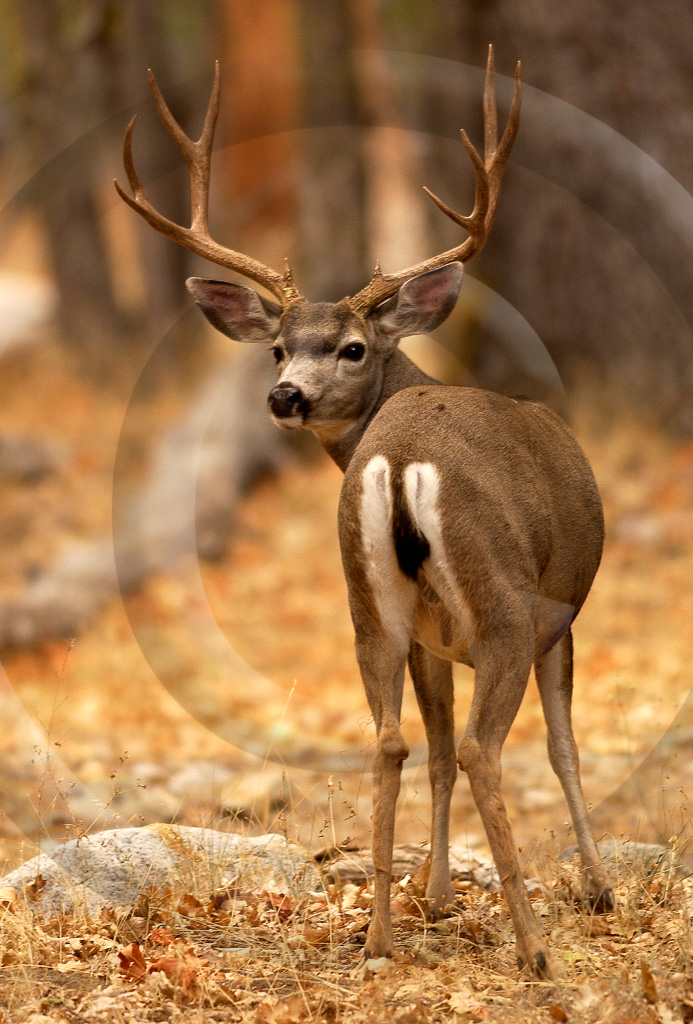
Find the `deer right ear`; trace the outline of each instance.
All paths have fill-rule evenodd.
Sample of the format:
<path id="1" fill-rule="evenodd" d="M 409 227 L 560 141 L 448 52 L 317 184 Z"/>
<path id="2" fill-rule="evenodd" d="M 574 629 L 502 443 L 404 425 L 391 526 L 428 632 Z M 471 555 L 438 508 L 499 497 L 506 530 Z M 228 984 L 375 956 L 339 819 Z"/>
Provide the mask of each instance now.
<path id="1" fill-rule="evenodd" d="M 239 342 L 266 342 L 276 338 L 280 329 L 281 306 L 261 296 L 252 289 L 238 284 L 190 277 L 186 282 L 186 286 L 210 323 L 222 333 Z"/>
<path id="2" fill-rule="evenodd" d="M 398 338 L 427 333 L 441 324 L 454 309 L 462 282 L 463 266 L 461 262 L 453 262 L 438 269 L 421 274 L 406 281 L 394 296 L 377 306 L 370 315 L 377 320 L 381 331 L 385 334 Z"/>

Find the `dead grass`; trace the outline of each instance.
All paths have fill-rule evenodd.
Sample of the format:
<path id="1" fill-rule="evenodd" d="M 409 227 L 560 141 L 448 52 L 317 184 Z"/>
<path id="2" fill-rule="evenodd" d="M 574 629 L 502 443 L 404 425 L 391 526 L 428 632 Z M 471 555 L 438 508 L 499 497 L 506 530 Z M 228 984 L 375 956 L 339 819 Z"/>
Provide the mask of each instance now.
<path id="1" fill-rule="evenodd" d="M 21 1024 L 39 1013 L 53 1021 L 211 1020 L 287 1024 L 302 1021 L 380 1022 L 386 1016 L 401 1024 L 448 1021 L 537 1022 L 576 1020 L 586 1024 L 687 1021 L 693 1018 L 693 966 L 691 962 L 691 879 L 656 871 L 641 875 L 622 870 L 617 886 L 618 909 L 612 914 L 596 918 L 584 910 L 579 898 L 579 868 L 573 863 L 552 865 L 546 886 L 532 893 L 534 907 L 550 940 L 556 978 L 540 983 L 518 975 L 510 920 L 502 896 L 459 884 L 455 914 L 433 925 L 426 920 L 418 878 L 406 877 L 392 887 L 396 953 L 392 962 L 376 961 L 372 971 L 363 967 L 362 948 L 372 899 L 368 886 L 327 886 L 296 901 L 289 893 L 221 887 L 201 901 L 183 892 L 143 893 L 134 907 L 105 909 L 93 920 L 79 914 L 41 918 L 29 904 L 0 892 L 0 1000 L 6 1020 Z"/>
<path id="2" fill-rule="evenodd" d="M 168 780 L 180 766 L 199 759 L 219 763 L 241 780 L 248 773 L 279 772 L 272 759 L 303 743 L 305 763 L 285 768 L 287 803 L 280 812 L 269 800 L 250 823 L 220 818 L 217 804 L 181 800 L 177 813 L 182 823 L 281 831 L 311 848 L 351 838 L 367 844 L 370 828 L 370 787 L 366 766 L 354 773 L 339 769 L 341 751 L 368 750 L 373 735 L 356 668 L 334 522 L 340 474 L 327 462 L 264 483 L 248 501 L 226 559 L 203 569 L 204 602 L 185 576 L 154 578 L 124 606 L 115 601 L 72 646 L 60 642 L 3 659 L 14 700 L 4 702 L 0 750 L 5 798 L 0 847 L 8 869 L 32 853 L 45 836 L 59 841 L 92 824 L 82 813 L 55 823 L 51 812 L 75 784 L 91 786 L 103 806 L 139 790 L 131 765 L 154 764 Z M 392 969 L 370 978 L 355 975 L 369 903 L 367 890 L 330 890 L 328 899 L 292 908 L 279 896 L 226 894 L 183 913 L 179 894 L 94 922 L 68 918 L 47 922 L 12 904 L 0 910 L 0 1004 L 11 1022 L 46 1013 L 53 1020 L 245 1020 L 284 1024 L 302 1020 L 381 1021 L 386 1014 L 401 1024 L 443 1020 L 634 1022 L 693 1020 L 691 882 L 629 875 L 618 880 L 619 910 L 608 918 L 591 918 L 577 903 L 574 868 L 550 864 L 543 874 L 549 888 L 533 899 L 564 977 L 553 986 L 517 979 L 508 915 L 500 898 L 470 890 L 460 893 L 457 915 L 435 927 L 426 923 L 411 882 L 396 893 L 397 956 Z M 575 717 L 586 791 L 600 832 L 647 840 L 689 835 L 688 789 L 693 779 L 693 724 L 686 717 L 669 745 L 662 745 L 639 789 L 618 790 L 656 745 L 691 691 L 693 655 L 693 451 L 627 422 L 595 433 L 587 420 L 577 425 L 601 485 L 609 532 L 603 565 L 576 629 Z M 45 561 L 62 545 L 109 529 L 111 473 L 123 407 L 118 397 L 97 397 L 71 374 L 54 349 L 18 356 L 0 385 L 0 426 L 63 440 L 72 452 L 64 471 L 32 488 L 7 487 L 0 502 L 0 577 L 7 588 L 21 585 L 25 567 Z M 570 841 L 565 805 L 547 763 L 539 699 L 532 683 L 506 747 L 504 789 L 517 839 L 533 874 L 544 850 L 556 852 Z M 197 616 L 206 601 L 231 646 L 269 683 L 253 688 L 211 658 L 196 636 Z M 406 768 L 397 828 L 399 842 L 427 839 L 429 810 L 425 764 Z M 466 784 L 460 778 L 454 800 L 453 836 L 473 847 L 485 842 Z M 146 661 L 133 630 L 158 635 L 169 660 L 158 676 Z M 258 759 L 229 744 L 225 723 L 242 723 L 248 741 L 270 736 Z M 171 420 L 174 400 L 139 412 L 143 438 Z M 407 695 L 404 729 L 412 749 L 421 753 L 424 735 L 412 695 Z M 137 940 L 146 970 L 139 981 L 122 974 L 119 953 Z M 471 694 L 471 672 L 456 673 L 457 720 L 462 722 Z M 144 442 L 132 436 L 133 472 L 144 465 Z M 124 823 L 138 823 L 137 801 L 126 806 Z M 151 965 L 168 956 L 184 965 L 156 970 Z M 176 941 L 157 941 L 155 928 L 170 929 Z M 335 755 L 334 768 L 325 769 L 325 750 Z"/>

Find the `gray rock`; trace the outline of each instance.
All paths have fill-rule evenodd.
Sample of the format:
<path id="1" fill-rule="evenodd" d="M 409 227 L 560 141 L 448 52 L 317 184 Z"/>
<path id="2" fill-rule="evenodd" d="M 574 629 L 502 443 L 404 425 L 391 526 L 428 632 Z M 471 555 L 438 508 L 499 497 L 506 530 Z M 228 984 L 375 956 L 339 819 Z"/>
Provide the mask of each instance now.
<path id="1" fill-rule="evenodd" d="M 623 841 L 611 838 L 600 840 L 597 844 L 600 854 L 605 863 L 623 866 L 640 873 L 650 873 L 658 870 L 673 871 L 676 876 L 681 876 L 684 872 L 683 866 L 676 860 L 674 851 L 669 847 L 659 844 L 651 844 L 632 841 Z M 558 857 L 558 861 L 570 861 L 578 852 L 577 844 L 563 850 Z"/>
<path id="2" fill-rule="evenodd" d="M 321 886 L 320 877 L 311 856 L 277 834 L 250 837 L 201 828 L 159 824 L 140 828 L 127 828 L 105 832 L 71 841 L 55 849 L 50 856 L 41 854 L 0 879 L 0 886 L 10 887 L 30 901 L 42 912 L 68 911 L 79 908 L 96 915 L 105 905 L 128 906 L 143 889 L 173 890 L 203 897 L 219 885 L 240 880 L 245 888 L 272 887 L 299 895 Z"/>
<path id="3" fill-rule="evenodd" d="M 499 892 L 501 888 L 498 872 L 490 854 L 480 851 L 471 851 L 468 845 L 462 846 L 450 845 L 449 856 L 451 876 L 454 881 L 465 882 L 491 892 Z M 328 880 L 340 883 L 350 882 L 361 884 L 374 877 L 375 871 L 371 850 L 364 849 L 339 855 L 336 851 L 325 851 L 316 857 L 325 863 L 324 871 Z M 408 875 L 414 875 L 430 855 L 430 844 L 399 844 L 394 847 L 392 871 L 394 879 L 400 879 Z M 525 879 L 525 886 L 531 891 L 544 888 L 539 879 Z M 338 854 L 333 860 L 333 852 Z"/>
<path id="4" fill-rule="evenodd" d="M 450 861 L 451 875 L 453 879 L 478 885 L 485 890 L 498 891 L 500 887 L 497 871 L 490 856 L 480 852 L 471 853 L 468 848 L 450 846 Z M 362 883 L 375 875 L 372 852 L 367 849 L 346 853 L 329 863 L 325 868 L 327 878 L 334 881 Z M 397 844 L 393 851 L 393 877 L 397 879 L 413 874 L 423 865 L 430 853 L 430 846 L 426 844 Z"/>

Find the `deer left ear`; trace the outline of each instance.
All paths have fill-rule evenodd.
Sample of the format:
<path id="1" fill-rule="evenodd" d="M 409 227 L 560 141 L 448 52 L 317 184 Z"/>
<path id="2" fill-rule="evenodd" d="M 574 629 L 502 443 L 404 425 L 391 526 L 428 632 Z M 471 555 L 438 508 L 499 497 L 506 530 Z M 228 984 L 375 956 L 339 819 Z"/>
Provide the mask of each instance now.
<path id="1" fill-rule="evenodd" d="M 205 315 L 215 328 L 232 339 L 242 342 L 264 342 L 274 339 L 280 331 L 279 323 L 282 310 L 280 306 L 261 296 L 252 289 L 238 284 L 198 278 L 191 278 L 186 281 L 186 286 Z"/>
<path id="2" fill-rule="evenodd" d="M 443 323 L 455 307 L 463 276 L 463 263 L 453 262 L 441 268 L 421 274 L 405 282 L 396 295 L 382 303 L 370 314 L 378 323 L 381 330 L 386 334 L 400 338 L 416 334 L 427 333 Z"/>

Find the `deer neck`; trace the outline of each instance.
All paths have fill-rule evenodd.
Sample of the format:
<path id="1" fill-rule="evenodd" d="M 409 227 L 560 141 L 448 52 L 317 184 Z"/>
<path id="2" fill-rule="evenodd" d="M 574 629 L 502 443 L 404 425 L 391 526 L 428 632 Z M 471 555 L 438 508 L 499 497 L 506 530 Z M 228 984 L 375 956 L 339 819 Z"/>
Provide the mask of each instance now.
<path id="1" fill-rule="evenodd" d="M 401 390 L 412 386 L 436 384 L 439 382 L 422 371 L 402 352 L 397 348 L 385 364 L 381 385 L 359 419 L 350 425 L 339 435 L 322 435 L 316 431 L 316 435 L 327 452 L 340 469 L 345 471 L 361 439 L 375 415 L 388 399 Z"/>

